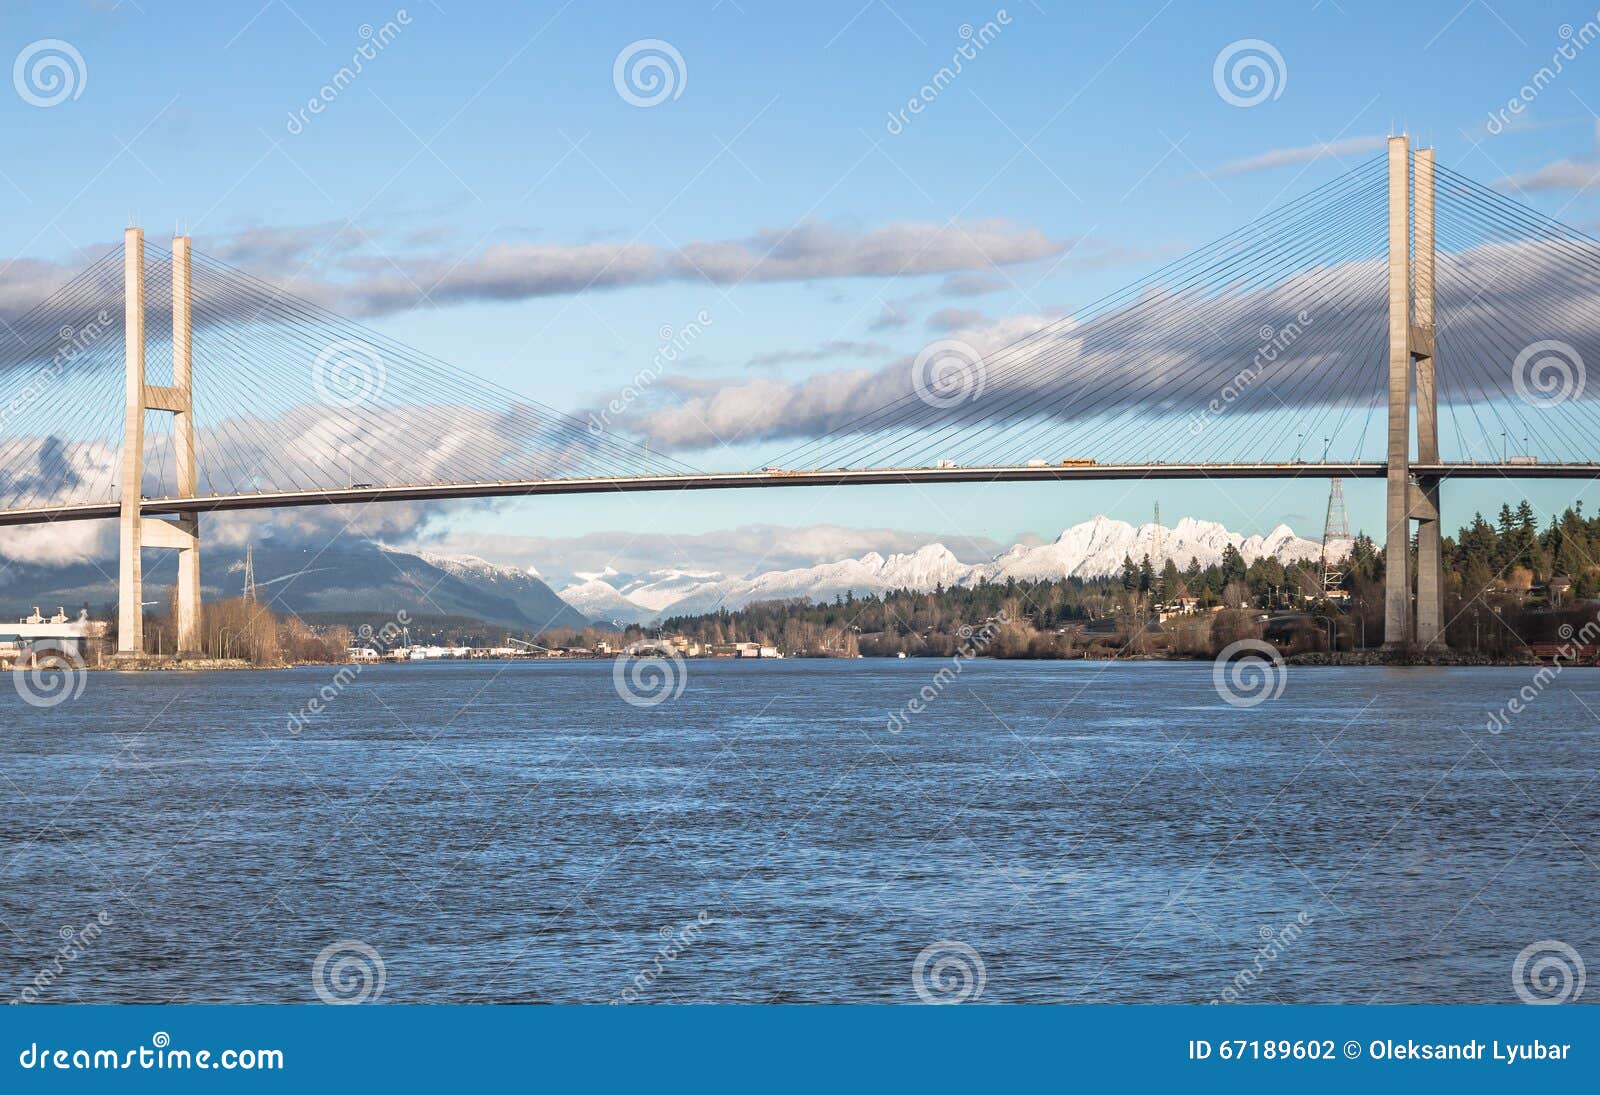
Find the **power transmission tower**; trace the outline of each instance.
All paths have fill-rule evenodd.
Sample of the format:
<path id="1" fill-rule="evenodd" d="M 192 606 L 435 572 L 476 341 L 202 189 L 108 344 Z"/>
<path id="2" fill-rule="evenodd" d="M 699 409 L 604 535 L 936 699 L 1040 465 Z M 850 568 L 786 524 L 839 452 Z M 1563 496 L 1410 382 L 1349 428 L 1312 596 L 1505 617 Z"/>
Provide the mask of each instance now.
<path id="1" fill-rule="evenodd" d="M 254 603 L 257 599 L 257 594 L 253 560 L 253 544 L 248 544 L 244 566 L 243 591 L 243 600 L 248 603 Z"/>
<path id="2" fill-rule="evenodd" d="M 1330 548 L 1338 541 L 1350 541 L 1350 535 L 1347 514 L 1341 478 L 1332 478 L 1321 553 L 1322 587 L 1325 598 L 1341 593 L 1347 570 L 1346 555 L 1335 558 Z"/>

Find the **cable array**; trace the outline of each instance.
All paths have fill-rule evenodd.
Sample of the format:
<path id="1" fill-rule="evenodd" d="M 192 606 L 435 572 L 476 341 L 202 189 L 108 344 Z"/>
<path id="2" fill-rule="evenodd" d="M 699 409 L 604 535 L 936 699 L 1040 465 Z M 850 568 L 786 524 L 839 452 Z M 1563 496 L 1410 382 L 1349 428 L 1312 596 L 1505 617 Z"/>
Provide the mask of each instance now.
<path id="1" fill-rule="evenodd" d="M 123 354 L 122 251 L 117 247 L 20 315 L 0 318 L 0 509 L 17 509 L 43 505 L 106 502 L 116 498 L 124 409 Z"/>
<path id="2" fill-rule="evenodd" d="M 1600 367 L 1600 242 L 1447 168 L 1436 168 L 1437 338 L 1442 460 L 1499 462 L 1511 456 L 1531 457 L 1544 462 L 1583 462 L 1597 460 L 1596 438 L 1600 436 L 1600 376 L 1587 376 L 1589 367 Z"/>
<path id="3" fill-rule="evenodd" d="M 898 395 L 774 460 L 786 468 L 996 466 L 1075 461 L 1196 464 L 1383 461 L 1387 381 L 1386 159 L 1380 156 L 1059 321 L 994 350 L 941 343 L 944 358 L 921 355 L 887 390 Z M 201 496 L 385 486 L 685 473 L 688 466 L 477 377 L 197 252 L 192 258 L 193 398 Z M 1436 346 L 1442 460 L 1496 462 L 1514 455 L 1546 461 L 1593 461 L 1600 428 L 1600 377 L 1590 385 L 1585 363 L 1600 363 L 1600 242 L 1441 166 L 1436 169 Z M 118 495 L 124 408 L 123 252 L 116 247 L 25 313 L 0 317 L 0 509 L 114 501 Z M 171 253 L 146 243 L 146 371 L 149 384 L 171 384 Z M 155 498 L 177 492 L 171 416 L 153 412 L 146 420 L 144 495 Z"/>
<path id="4" fill-rule="evenodd" d="M 776 462 L 786 467 L 921 466 L 943 461 L 979 466 L 1015 465 L 1033 459 L 1192 463 L 1353 458 L 1368 430 L 1384 374 L 1386 173 L 1380 157 L 1027 337 L 985 354 L 972 347 L 966 368 L 947 359 L 944 387 L 922 358 L 908 368 L 904 395 L 780 456 Z"/>

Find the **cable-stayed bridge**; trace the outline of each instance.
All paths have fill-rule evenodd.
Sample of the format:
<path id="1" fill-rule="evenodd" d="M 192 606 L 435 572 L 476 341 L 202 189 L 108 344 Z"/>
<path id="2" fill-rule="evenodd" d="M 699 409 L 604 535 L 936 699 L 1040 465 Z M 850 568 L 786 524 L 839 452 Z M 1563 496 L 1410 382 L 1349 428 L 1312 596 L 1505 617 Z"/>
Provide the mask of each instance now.
<path id="1" fill-rule="evenodd" d="M 988 353 L 950 339 L 934 343 L 909 366 L 872 377 L 843 407 L 819 400 L 786 435 L 790 446 L 760 471 L 706 472 L 480 379 L 196 251 L 180 236 L 167 251 L 130 228 L 123 243 L 36 306 L 0 321 L 0 525 L 117 518 L 121 532 L 119 646 L 130 656 L 142 650 L 142 550 L 178 549 L 179 648 L 192 649 L 198 632 L 201 516 L 207 512 L 329 504 L 577 493 L 913 483 L 1117 479 L 1369 477 L 1387 479 L 1387 643 L 1442 643 L 1439 484 L 1448 478 L 1600 478 L 1600 408 L 1585 387 L 1584 360 L 1600 360 L 1600 243 L 1440 165 L 1401 136 L 1379 157 L 1065 318 Z M 1419 538 L 1414 575 L 1408 545 L 1413 521 Z"/>

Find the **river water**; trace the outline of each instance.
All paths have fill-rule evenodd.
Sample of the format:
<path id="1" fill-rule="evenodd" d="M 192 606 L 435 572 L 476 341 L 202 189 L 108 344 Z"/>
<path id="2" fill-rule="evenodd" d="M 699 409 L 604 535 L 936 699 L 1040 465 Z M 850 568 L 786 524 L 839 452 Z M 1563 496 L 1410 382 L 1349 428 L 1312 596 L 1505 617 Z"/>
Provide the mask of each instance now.
<path id="1" fill-rule="evenodd" d="M 972 662 L 936 678 L 949 661 L 689 661 L 671 673 L 663 703 L 616 686 L 611 662 L 468 662 L 282 672 L 89 674 L 81 695 L 46 709 L 1 697 L 0 967 L 6 997 L 53 1002 L 312 1002 L 328 997 L 404 1002 L 904 1002 L 955 997 L 990 1002 L 1518 1002 L 1512 966 L 1529 944 L 1559 942 L 1600 964 L 1600 672 L 1571 669 L 1540 685 L 1526 669 L 1290 668 L 1280 695 L 1248 708 L 1223 702 L 1209 664 Z M 1495 735 L 1485 730 L 1490 715 L 1526 686 L 1534 698 Z"/>

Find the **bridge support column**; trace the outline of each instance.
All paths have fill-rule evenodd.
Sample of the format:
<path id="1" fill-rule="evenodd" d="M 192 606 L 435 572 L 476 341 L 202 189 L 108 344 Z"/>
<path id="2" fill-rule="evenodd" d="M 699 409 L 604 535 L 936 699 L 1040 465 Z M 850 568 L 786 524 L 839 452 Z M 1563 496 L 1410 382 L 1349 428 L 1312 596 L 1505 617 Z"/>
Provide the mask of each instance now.
<path id="1" fill-rule="evenodd" d="M 1411 470 L 1413 393 L 1415 398 L 1417 463 L 1435 464 L 1439 462 L 1435 322 L 1434 157 L 1431 148 L 1416 151 L 1414 179 L 1408 137 L 1391 137 L 1388 146 L 1389 180 L 1389 410 L 1385 564 L 1385 648 L 1398 649 L 1417 644 L 1429 650 L 1444 646 L 1442 547 L 1439 478 L 1412 479 Z M 1415 603 L 1413 611 L 1410 533 L 1412 520 L 1418 521 Z"/>
<path id="2" fill-rule="evenodd" d="M 197 472 L 193 430 L 192 395 L 192 296 L 190 238 L 176 236 L 172 242 L 172 325 L 173 385 L 171 408 L 174 415 L 173 431 L 175 451 L 176 489 L 178 497 L 194 497 L 197 489 Z M 175 600 L 177 643 L 180 654 L 198 656 L 201 644 L 201 619 L 199 514 L 191 513 L 180 516 L 174 524 L 179 539 L 178 578 Z"/>
<path id="3" fill-rule="evenodd" d="M 1388 138 L 1388 264 L 1389 354 L 1386 534 L 1385 545 L 1385 649 L 1401 648 L 1410 645 L 1410 610 L 1411 588 L 1409 539 L 1411 498 L 1410 462 L 1411 338 L 1409 138 L 1403 136 Z"/>
<path id="4" fill-rule="evenodd" d="M 125 300 L 125 421 L 120 486 L 118 655 L 143 656 L 142 523 L 141 510 L 144 421 L 145 342 L 144 337 L 144 242 L 142 228 L 128 228 L 125 232 L 124 294 Z"/>
<path id="5" fill-rule="evenodd" d="M 172 331 L 173 382 L 170 387 L 145 383 L 143 237 L 141 229 L 128 229 L 125 239 L 125 313 L 126 410 L 120 511 L 121 537 L 118 652 L 120 656 L 138 657 L 144 654 L 143 627 L 142 548 L 175 548 L 179 554 L 174 608 L 177 649 L 180 656 L 199 656 L 201 643 L 201 607 L 198 514 L 184 514 L 171 521 L 143 516 L 141 504 L 144 445 L 144 416 L 150 410 L 170 412 L 174 416 L 173 437 L 177 497 L 194 497 L 198 484 L 192 408 L 192 300 L 190 240 L 186 237 L 173 238 L 173 290 Z"/>
<path id="6" fill-rule="evenodd" d="M 1417 462 L 1435 465 L 1439 460 L 1435 323 L 1434 150 L 1418 149 L 1414 161 L 1414 323 L 1411 352 L 1416 370 Z M 1420 503 L 1411 514 L 1418 522 L 1416 617 L 1416 642 L 1425 649 L 1435 650 L 1444 648 L 1442 541 L 1439 477 L 1433 476 L 1418 479 Z"/>

